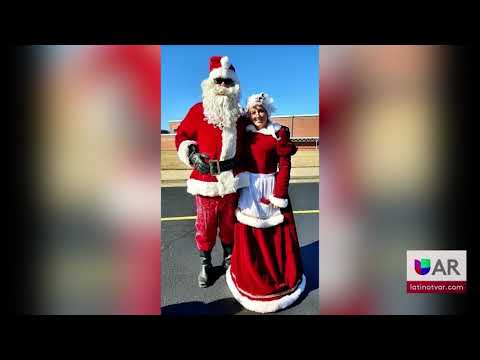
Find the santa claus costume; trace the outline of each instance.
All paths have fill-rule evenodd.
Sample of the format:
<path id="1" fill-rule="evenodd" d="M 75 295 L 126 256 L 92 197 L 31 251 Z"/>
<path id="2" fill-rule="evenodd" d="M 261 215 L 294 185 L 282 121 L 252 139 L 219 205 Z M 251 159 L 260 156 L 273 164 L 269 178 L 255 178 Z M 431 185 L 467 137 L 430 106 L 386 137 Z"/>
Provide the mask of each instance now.
<path id="1" fill-rule="evenodd" d="M 228 57 L 213 56 L 210 60 L 210 73 L 208 78 L 202 82 L 203 101 L 194 105 L 181 123 L 177 130 L 175 141 L 179 159 L 188 166 L 194 168 L 187 182 L 187 192 L 195 196 L 197 212 L 195 241 L 201 257 L 203 266 L 199 279 L 199 287 L 207 287 L 208 273 L 212 268 L 210 254 L 215 244 L 218 230 L 220 239 L 224 250 L 224 264 L 225 268 L 229 266 L 234 237 L 235 210 L 237 206 L 238 196 L 237 191 L 242 185 L 239 167 L 242 151 L 244 134 L 247 121 L 242 115 L 242 110 L 238 102 L 240 86 L 235 69 L 230 63 Z M 201 154 L 203 159 L 208 166 L 206 171 L 192 162 L 192 155 Z M 223 86 L 222 82 L 230 82 L 229 86 Z"/>
<path id="2" fill-rule="evenodd" d="M 274 312 L 288 307 L 298 299 L 305 288 L 306 282 L 301 261 L 300 250 L 292 208 L 288 193 L 291 165 L 291 156 L 297 152 L 296 146 L 291 142 L 288 128 L 268 121 L 266 126 L 258 130 L 252 123 L 246 127 L 246 147 L 245 164 L 249 179 L 249 185 L 239 191 L 239 203 L 236 212 L 237 223 L 235 227 L 235 245 L 232 257 L 231 266 L 227 271 L 226 278 L 228 286 L 235 298 L 247 309 L 255 312 L 264 313 Z M 263 93 L 249 97 L 248 108 L 254 105 L 261 105 L 269 115 L 274 111 L 273 100 L 268 94 Z"/>

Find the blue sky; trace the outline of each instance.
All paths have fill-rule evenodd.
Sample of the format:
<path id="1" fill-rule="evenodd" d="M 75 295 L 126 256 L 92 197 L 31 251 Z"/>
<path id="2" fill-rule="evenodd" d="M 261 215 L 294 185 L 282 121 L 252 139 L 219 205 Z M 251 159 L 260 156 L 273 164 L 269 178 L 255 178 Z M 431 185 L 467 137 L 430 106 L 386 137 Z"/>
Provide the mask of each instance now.
<path id="1" fill-rule="evenodd" d="M 249 95 L 260 92 L 267 92 L 274 98 L 277 111 L 274 115 L 281 115 L 318 114 L 319 88 L 319 47 L 313 45 L 305 46 L 291 45 L 272 46 L 260 45 L 235 45 L 231 46 L 211 45 L 177 46 L 161 46 L 162 97 L 161 102 L 161 129 L 168 129 L 168 120 L 182 120 L 191 106 L 197 102 L 201 101 L 201 81 L 208 77 L 208 64 L 210 56 L 216 55 L 227 56 L 235 67 L 241 84 L 241 104 L 244 106 Z"/>

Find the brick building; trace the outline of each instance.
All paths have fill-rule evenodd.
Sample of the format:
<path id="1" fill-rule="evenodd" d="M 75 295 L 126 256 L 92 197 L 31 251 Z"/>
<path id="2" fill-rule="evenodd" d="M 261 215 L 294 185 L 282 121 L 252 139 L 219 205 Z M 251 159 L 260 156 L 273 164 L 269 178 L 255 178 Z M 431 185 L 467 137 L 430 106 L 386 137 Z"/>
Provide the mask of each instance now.
<path id="1" fill-rule="evenodd" d="M 311 114 L 307 115 L 293 115 L 273 116 L 271 121 L 289 127 L 292 139 L 300 149 L 309 149 L 318 147 L 319 129 L 319 118 L 318 114 Z M 169 129 L 170 134 L 162 134 L 162 149 L 169 150 L 174 148 L 174 136 L 181 120 L 169 121 Z"/>
<path id="2" fill-rule="evenodd" d="M 292 158 L 292 179 L 314 180 L 318 180 L 319 170 L 319 156 L 318 151 L 319 129 L 319 114 L 308 114 L 306 115 L 294 115 L 272 116 L 272 121 L 288 127 L 290 131 L 292 141 L 296 144 L 299 150 L 296 155 Z M 169 121 L 169 134 L 161 133 L 161 155 L 162 185 L 166 185 L 170 182 L 175 182 L 187 180 L 191 170 L 188 168 L 178 159 L 174 142 L 176 130 L 182 120 Z"/>

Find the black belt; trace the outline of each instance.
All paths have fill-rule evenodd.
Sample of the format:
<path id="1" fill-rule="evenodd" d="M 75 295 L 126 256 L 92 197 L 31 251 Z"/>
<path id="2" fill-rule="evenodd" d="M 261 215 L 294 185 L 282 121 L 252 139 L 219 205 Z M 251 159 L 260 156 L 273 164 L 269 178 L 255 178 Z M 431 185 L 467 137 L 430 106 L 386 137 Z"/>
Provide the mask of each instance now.
<path id="1" fill-rule="evenodd" d="M 209 161 L 210 173 L 212 175 L 218 175 L 222 172 L 232 170 L 235 165 L 235 161 L 232 157 L 232 159 L 222 161 L 216 160 L 211 160 Z"/>

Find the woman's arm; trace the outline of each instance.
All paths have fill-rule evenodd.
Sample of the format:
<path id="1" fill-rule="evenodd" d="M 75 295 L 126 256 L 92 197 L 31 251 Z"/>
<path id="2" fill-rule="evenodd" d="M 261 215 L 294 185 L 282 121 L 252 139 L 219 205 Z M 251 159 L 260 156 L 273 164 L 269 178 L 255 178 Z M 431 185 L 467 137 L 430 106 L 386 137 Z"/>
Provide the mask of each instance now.
<path id="1" fill-rule="evenodd" d="M 289 129 L 282 126 L 277 135 L 280 138 L 277 143 L 276 149 L 279 160 L 279 164 L 278 165 L 279 169 L 276 175 L 275 184 L 272 196 L 269 199 L 272 204 L 283 209 L 288 206 L 288 188 L 290 179 L 291 163 L 291 156 L 295 154 L 298 148 L 291 142 L 290 137 Z"/>

